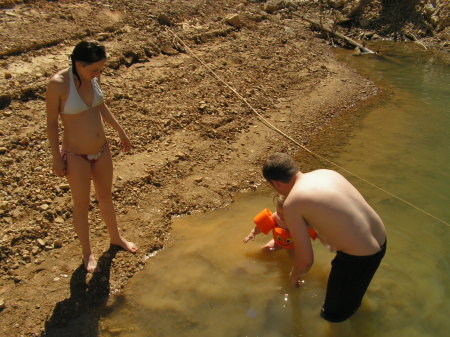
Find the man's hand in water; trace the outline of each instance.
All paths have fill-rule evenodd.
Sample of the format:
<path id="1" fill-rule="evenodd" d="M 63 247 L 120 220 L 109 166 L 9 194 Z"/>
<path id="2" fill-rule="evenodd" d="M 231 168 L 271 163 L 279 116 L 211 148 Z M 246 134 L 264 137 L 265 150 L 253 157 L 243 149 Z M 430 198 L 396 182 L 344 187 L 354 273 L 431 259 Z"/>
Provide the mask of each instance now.
<path id="1" fill-rule="evenodd" d="M 296 284 L 295 285 L 296 288 L 299 288 L 305 284 L 305 281 L 303 280 L 297 280 Z"/>
<path id="2" fill-rule="evenodd" d="M 290 282 L 293 287 L 298 288 L 299 288 L 304 285 L 305 281 L 300 278 L 305 275 L 303 274 L 302 273 L 299 277 L 294 271 L 295 270 L 291 270 L 289 277 L 290 277 Z"/>

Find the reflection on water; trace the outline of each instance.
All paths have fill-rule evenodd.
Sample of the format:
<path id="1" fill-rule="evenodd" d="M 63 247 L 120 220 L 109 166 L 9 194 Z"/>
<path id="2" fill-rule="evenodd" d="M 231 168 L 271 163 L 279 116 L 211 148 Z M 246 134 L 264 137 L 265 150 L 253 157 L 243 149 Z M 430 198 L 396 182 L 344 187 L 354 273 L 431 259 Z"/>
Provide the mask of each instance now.
<path id="1" fill-rule="evenodd" d="M 314 241 L 315 262 L 302 289 L 290 289 L 288 281 L 291 260 L 284 250 L 265 256 L 258 249 L 270 238 L 261 234 L 256 240 L 243 245 L 242 240 L 252 228 L 252 217 L 264 207 L 274 209 L 269 191 L 264 191 L 240 196 L 236 203 L 224 210 L 177 219 L 170 245 L 152 259 L 143 272 L 130 282 L 121 305 L 102 321 L 102 336 L 186 336 L 243 337 L 330 336 L 329 325 L 318 316 L 324 298 L 325 286 L 333 254 Z M 399 50 L 398 43 L 390 52 L 391 62 L 374 58 L 341 56 L 392 91 L 387 100 L 373 107 L 335 161 L 348 169 L 445 220 L 450 222 L 450 127 L 450 73 L 448 66 L 435 62 L 434 56 L 414 49 Z M 450 329 L 449 278 L 450 228 L 391 197 L 353 178 L 349 177 L 381 215 L 387 225 L 389 241 L 388 251 L 367 293 L 362 306 L 350 321 L 353 336 L 432 337 L 445 337 Z"/>

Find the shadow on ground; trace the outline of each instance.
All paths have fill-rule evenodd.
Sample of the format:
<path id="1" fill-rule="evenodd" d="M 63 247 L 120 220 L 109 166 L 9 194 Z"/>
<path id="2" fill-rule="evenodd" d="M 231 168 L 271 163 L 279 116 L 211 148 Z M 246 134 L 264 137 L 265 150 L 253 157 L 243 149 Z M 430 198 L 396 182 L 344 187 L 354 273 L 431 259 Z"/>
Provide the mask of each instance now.
<path id="1" fill-rule="evenodd" d="M 376 29 L 379 34 L 386 35 L 392 35 L 394 40 L 401 39 L 405 32 L 404 29 L 407 28 L 408 24 L 413 24 L 416 28 L 424 30 L 428 32 L 433 28 L 425 19 L 423 14 L 418 9 L 416 0 L 382 0 L 381 2 L 382 8 L 378 15 L 370 20 L 366 24 L 367 28 Z M 360 20 L 364 15 L 365 11 L 371 11 L 366 8 L 374 1 L 372 0 L 361 0 L 358 4 L 348 15 L 348 20 L 343 20 L 342 25 L 349 28 L 353 25 L 360 28 Z"/>
<path id="2" fill-rule="evenodd" d="M 99 335 L 99 319 L 106 314 L 110 290 L 110 270 L 112 262 L 116 254 L 121 248 L 112 245 L 98 260 L 100 271 L 93 274 L 89 282 L 86 281 L 87 273 L 82 263 L 73 273 L 70 282 L 70 297 L 56 304 L 51 317 L 45 323 L 45 330 L 40 337 L 57 337 L 76 336 L 93 337 Z"/>

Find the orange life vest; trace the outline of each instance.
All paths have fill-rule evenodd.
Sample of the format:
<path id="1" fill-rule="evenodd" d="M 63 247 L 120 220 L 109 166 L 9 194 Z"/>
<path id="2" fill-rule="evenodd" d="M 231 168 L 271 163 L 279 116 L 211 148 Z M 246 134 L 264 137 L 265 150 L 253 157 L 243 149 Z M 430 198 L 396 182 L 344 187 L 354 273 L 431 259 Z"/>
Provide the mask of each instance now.
<path id="1" fill-rule="evenodd" d="M 254 222 L 263 233 L 267 235 L 271 229 L 272 231 L 274 240 L 277 245 L 283 248 L 290 249 L 294 249 L 293 240 L 288 229 L 283 228 L 277 225 L 273 218 L 271 217 L 272 213 L 268 209 L 264 209 L 254 217 Z M 308 227 L 307 229 L 309 233 L 310 238 L 315 240 L 318 234 L 312 229 Z"/>

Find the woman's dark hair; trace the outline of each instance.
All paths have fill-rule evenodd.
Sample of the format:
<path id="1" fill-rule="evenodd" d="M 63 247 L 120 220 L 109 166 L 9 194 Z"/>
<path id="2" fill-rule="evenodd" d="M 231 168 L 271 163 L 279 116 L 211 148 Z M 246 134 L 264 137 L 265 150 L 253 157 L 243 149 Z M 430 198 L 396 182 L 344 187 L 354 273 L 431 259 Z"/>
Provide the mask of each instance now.
<path id="1" fill-rule="evenodd" d="M 73 50 L 72 54 L 70 56 L 72 63 L 72 71 L 77 77 L 81 84 L 81 80 L 79 76 L 76 71 L 75 63 L 76 61 L 85 63 L 90 64 L 106 59 L 106 54 L 105 47 L 99 43 L 93 42 L 82 41 L 77 44 Z"/>
<path id="2" fill-rule="evenodd" d="M 284 153 L 274 153 L 267 159 L 263 166 L 262 172 L 265 179 L 268 181 L 274 180 L 283 182 L 287 184 L 298 171 L 299 173 L 299 168 L 297 164 L 288 154 Z"/>

